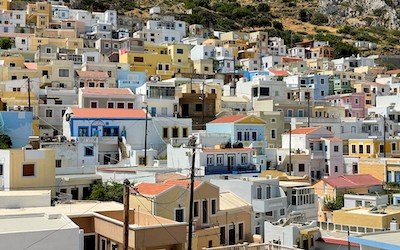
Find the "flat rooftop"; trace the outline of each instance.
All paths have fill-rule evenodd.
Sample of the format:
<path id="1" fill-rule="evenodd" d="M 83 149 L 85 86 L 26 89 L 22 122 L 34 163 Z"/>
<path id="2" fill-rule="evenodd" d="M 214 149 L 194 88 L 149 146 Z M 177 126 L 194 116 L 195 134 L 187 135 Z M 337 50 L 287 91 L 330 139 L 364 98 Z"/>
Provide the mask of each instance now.
<path id="1" fill-rule="evenodd" d="M 377 248 L 378 249 L 400 249 L 400 232 L 399 230 L 397 231 L 388 231 L 376 233 L 371 233 L 365 234 L 358 236 L 350 236 L 349 238 L 350 242 L 357 243 L 359 244 Z"/>
<path id="2" fill-rule="evenodd" d="M 63 215 L 59 214 L 51 214 L 39 213 L 37 214 L 24 214 L 6 215 L 0 216 L 0 233 L 27 232 L 27 231 L 31 232 L 35 231 L 52 230 L 68 229 L 73 228 L 78 228 L 78 226 L 72 222 L 69 218 Z"/>
<path id="3" fill-rule="evenodd" d="M 123 203 L 113 202 L 87 201 L 70 201 L 62 204 L 57 204 L 56 206 L 40 207 L 19 208 L 15 209 L 0 209 L 0 214 L 3 215 L 31 214 L 39 213 L 54 214 L 64 214 L 70 217 L 77 217 L 87 215 L 91 215 L 95 212 L 109 211 L 118 210 L 123 210 Z"/>

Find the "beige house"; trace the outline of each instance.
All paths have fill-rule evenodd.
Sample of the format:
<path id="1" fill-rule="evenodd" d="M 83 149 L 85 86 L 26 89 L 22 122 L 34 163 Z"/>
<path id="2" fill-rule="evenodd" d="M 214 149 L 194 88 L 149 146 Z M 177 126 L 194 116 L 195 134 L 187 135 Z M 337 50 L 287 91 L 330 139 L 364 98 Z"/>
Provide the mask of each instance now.
<path id="1" fill-rule="evenodd" d="M 0 164 L 0 190 L 19 190 L 30 189 L 51 190 L 53 195 L 55 195 L 55 152 L 51 149 L 41 149 L 37 150 L 29 149 L 29 150 L 25 149 L 8 149 L 0 150 L 0 157 L 2 160 Z"/>
<path id="2" fill-rule="evenodd" d="M 196 181 L 194 185 L 194 204 L 193 216 L 194 222 L 193 245 L 193 249 L 201 249 L 204 247 L 213 247 L 223 245 L 232 245 L 246 241 L 248 242 L 252 241 L 251 228 L 251 206 L 232 193 L 219 193 L 219 188 L 212 184 L 204 181 Z M 189 193 L 190 181 L 171 180 L 164 183 L 140 183 L 135 186 L 136 193 L 130 197 L 130 207 L 138 210 L 150 212 L 157 216 L 181 222 L 189 222 Z"/>
<path id="3" fill-rule="evenodd" d="M 132 91 L 128 88 L 80 88 L 78 95 L 78 104 L 80 108 L 106 108 L 131 109 L 135 109 L 134 104 L 135 96 Z"/>

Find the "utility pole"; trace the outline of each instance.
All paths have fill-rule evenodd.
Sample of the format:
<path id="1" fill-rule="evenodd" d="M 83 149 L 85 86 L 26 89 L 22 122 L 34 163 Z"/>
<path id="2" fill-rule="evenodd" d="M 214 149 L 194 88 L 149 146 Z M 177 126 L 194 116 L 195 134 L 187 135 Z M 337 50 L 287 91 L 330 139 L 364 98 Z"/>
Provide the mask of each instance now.
<path id="1" fill-rule="evenodd" d="M 347 243 L 349 244 L 347 244 L 348 250 L 352 249 L 351 248 L 349 237 L 350 237 L 350 232 L 348 228 L 347 233 L 347 237 L 348 235 L 347 239 Z"/>
<path id="2" fill-rule="evenodd" d="M 291 152 L 291 129 L 292 131 L 291 127 L 291 123 L 290 122 L 289 137 L 289 175 L 292 175 L 292 162 L 291 155 L 292 157 Z"/>
<path id="3" fill-rule="evenodd" d="M 197 138 L 195 136 L 191 136 L 188 143 L 188 147 L 193 149 L 192 150 L 192 163 L 191 167 L 190 186 L 190 190 L 189 219 L 188 241 L 188 250 L 192 250 L 192 243 L 193 223 L 193 209 L 194 203 L 193 205 L 194 193 L 194 187 L 195 167 L 195 158 L 196 142 Z"/>
<path id="4" fill-rule="evenodd" d="M 144 164 L 146 168 L 147 166 L 147 144 L 148 128 L 148 103 L 146 103 L 146 107 L 145 124 L 145 133 L 144 150 L 144 159 L 145 163 Z"/>
<path id="5" fill-rule="evenodd" d="M 205 83 L 203 80 L 202 85 L 202 129 L 206 129 L 204 128 L 205 124 L 205 118 L 204 120 L 205 116 Z"/>
<path id="6" fill-rule="evenodd" d="M 31 91 L 30 82 L 31 82 L 29 78 L 27 79 L 28 89 L 28 111 L 31 111 L 31 99 L 30 95 Z"/>
<path id="7" fill-rule="evenodd" d="M 307 122 L 307 126 L 310 127 L 310 92 L 306 92 L 306 95 L 305 96 L 307 100 L 307 119 L 308 117 Z"/>
<path id="8" fill-rule="evenodd" d="M 386 158 L 386 115 L 383 115 L 384 126 L 383 137 L 383 150 L 384 158 Z"/>
<path id="9" fill-rule="evenodd" d="M 123 250 L 128 250 L 129 244 L 129 203 L 130 187 L 130 183 L 128 179 L 125 179 L 123 183 L 124 185 L 124 197 L 123 201 L 124 209 L 124 213 L 123 236 Z"/>

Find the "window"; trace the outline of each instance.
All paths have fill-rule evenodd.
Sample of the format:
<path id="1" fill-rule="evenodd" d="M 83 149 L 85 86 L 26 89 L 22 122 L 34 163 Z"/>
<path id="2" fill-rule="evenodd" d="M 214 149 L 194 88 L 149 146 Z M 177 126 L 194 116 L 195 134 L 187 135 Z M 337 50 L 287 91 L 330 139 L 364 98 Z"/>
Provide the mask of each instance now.
<path id="1" fill-rule="evenodd" d="M 207 154 L 207 165 L 209 166 L 213 166 L 214 164 L 214 155 L 209 154 L 208 156 Z"/>
<path id="2" fill-rule="evenodd" d="M 285 216 L 285 209 L 283 208 L 281 209 L 280 210 L 280 216 Z"/>
<path id="3" fill-rule="evenodd" d="M 188 137 L 188 128 L 182 128 L 182 137 L 184 138 Z"/>
<path id="4" fill-rule="evenodd" d="M 144 62 L 144 61 L 143 57 L 134 57 L 134 62 Z"/>
<path id="5" fill-rule="evenodd" d="M 338 166 L 335 166 L 334 169 L 335 172 L 338 172 Z"/>
<path id="6" fill-rule="evenodd" d="M 94 156 L 94 147 L 92 146 L 85 146 L 84 149 L 84 156 Z"/>
<path id="7" fill-rule="evenodd" d="M 395 151 L 396 149 L 396 143 L 392 143 L 391 147 L 392 151 Z"/>
<path id="8" fill-rule="evenodd" d="M 358 207 L 362 206 L 362 201 L 360 200 L 356 200 L 355 202 L 355 206 Z"/>
<path id="9" fill-rule="evenodd" d="M 272 217 L 273 215 L 273 211 L 269 211 L 265 213 L 265 216 Z"/>
<path id="10" fill-rule="evenodd" d="M 367 154 L 371 153 L 371 145 L 366 145 L 366 152 Z"/>
<path id="11" fill-rule="evenodd" d="M 143 156 L 139 156 L 138 161 L 140 166 L 141 165 L 147 165 L 145 161 L 145 157 Z"/>
<path id="12" fill-rule="evenodd" d="M 276 129 L 271 129 L 271 139 L 276 139 Z"/>
<path id="13" fill-rule="evenodd" d="M 241 165 L 247 165 L 247 154 L 241 154 Z"/>
<path id="14" fill-rule="evenodd" d="M 61 159 L 57 159 L 56 161 L 55 159 L 55 167 L 57 168 L 61 168 L 62 159 L 61 161 Z"/>
<path id="15" fill-rule="evenodd" d="M 214 200 L 211 200 L 211 214 L 214 215 L 217 213 L 217 203 L 216 199 L 212 199 Z"/>
<path id="16" fill-rule="evenodd" d="M 46 112 L 46 117 L 53 117 L 53 110 L 51 109 L 47 109 Z"/>
<path id="17" fill-rule="evenodd" d="M 173 127 L 172 130 L 172 137 L 174 138 L 178 138 L 179 136 L 179 128 L 177 127 Z"/>
<path id="18" fill-rule="evenodd" d="M 216 160 L 218 161 L 216 162 L 218 166 L 223 165 L 224 160 L 222 159 L 224 159 L 224 155 L 220 154 L 218 154 Z"/>
<path id="19" fill-rule="evenodd" d="M 299 164 L 299 172 L 304 172 L 305 170 L 305 164 Z"/>
<path id="20" fill-rule="evenodd" d="M 22 168 L 23 173 L 22 174 L 24 177 L 35 176 L 35 164 L 23 164 Z"/>
<path id="21" fill-rule="evenodd" d="M 78 135 L 81 136 L 88 136 L 89 134 L 89 128 L 87 127 L 78 127 Z"/>
<path id="22" fill-rule="evenodd" d="M 194 204 L 193 209 L 194 209 L 193 211 L 193 215 L 194 217 L 198 217 L 199 215 L 199 203 L 198 201 L 194 201 L 193 206 Z"/>
<path id="23" fill-rule="evenodd" d="M 119 136 L 119 127 L 117 126 L 110 126 L 106 127 L 107 126 L 103 127 L 103 136 Z"/>
<path id="24" fill-rule="evenodd" d="M 177 49 L 176 53 L 179 54 L 183 54 L 184 53 L 183 49 Z"/>
<path id="25" fill-rule="evenodd" d="M 114 108 L 114 102 L 108 102 L 107 104 L 107 108 Z"/>
<path id="26" fill-rule="evenodd" d="M 195 111 L 198 112 L 202 112 L 203 110 L 203 105 L 201 104 L 195 104 Z"/>
<path id="27" fill-rule="evenodd" d="M 69 69 L 59 69 L 59 77 L 69 77 Z"/>
<path id="28" fill-rule="evenodd" d="M 117 108 L 120 109 L 124 109 L 125 107 L 125 103 L 123 102 L 117 102 Z"/>
<path id="29" fill-rule="evenodd" d="M 336 145 L 334 147 L 334 152 L 339 152 L 339 147 L 340 146 Z"/>
<path id="30" fill-rule="evenodd" d="M 88 56 L 87 59 L 87 61 L 92 62 L 96 61 L 95 60 L 95 57 L 93 56 Z"/>
<path id="31" fill-rule="evenodd" d="M 175 221 L 179 222 L 183 222 L 184 220 L 184 209 L 182 208 L 177 208 L 179 209 L 175 209 Z"/>
<path id="32" fill-rule="evenodd" d="M 128 102 L 127 104 L 127 108 L 130 109 L 134 109 L 134 104 L 132 102 Z"/>
<path id="33" fill-rule="evenodd" d="M 169 138 L 168 131 L 168 127 L 163 127 L 163 138 Z"/>
<path id="34" fill-rule="evenodd" d="M 97 103 L 98 105 L 97 101 L 90 101 L 90 108 L 97 108 L 98 107 Z"/>
<path id="35" fill-rule="evenodd" d="M 355 154 L 356 152 L 356 145 L 351 145 L 351 153 Z"/>
<path id="36" fill-rule="evenodd" d="M 0 176 L 4 175 L 3 174 L 3 164 L 0 164 Z"/>
<path id="37" fill-rule="evenodd" d="M 359 145 L 359 153 L 362 154 L 363 154 L 363 145 Z"/>
<path id="38" fill-rule="evenodd" d="M 256 192 L 256 198 L 258 199 L 262 199 L 262 188 L 259 186 L 258 185 Z"/>
<path id="39" fill-rule="evenodd" d="M 252 140 L 255 141 L 257 140 L 257 132 L 253 131 L 252 134 Z"/>
<path id="40" fill-rule="evenodd" d="M 359 99 L 357 98 L 354 99 L 355 104 L 358 104 L 359 103 Z"/>
<path id="41" fill-rule="evenodd" d="M 15 75 L 11 76 L 11 80 L 17 80 L 17 76 L 13 76 Z"/>
<path id="42" fill-rule="evenodd" d="M 240 241 L 244 240 L 244 223 L 239 223 L 238 226 L 238 240 Z"/>
<path id="43" fill-rule="evenodd" d="M 238 131 L 237 134 L 237 139 L 238 141 L 242 141 L 242 131 Z"/>
<path id="44" fill-rule="evenodd" d="M 271 197 L 271 186 L 267 185 L 269 186 L 266 186 L 266 199 L 270 199 Z"/>
<path id="45" fill-rule="evenodd" d="M 208 224 L 208 202 L 207 200 L 203 200 L 202 203 L 202 223 L 204 224 Z"/>

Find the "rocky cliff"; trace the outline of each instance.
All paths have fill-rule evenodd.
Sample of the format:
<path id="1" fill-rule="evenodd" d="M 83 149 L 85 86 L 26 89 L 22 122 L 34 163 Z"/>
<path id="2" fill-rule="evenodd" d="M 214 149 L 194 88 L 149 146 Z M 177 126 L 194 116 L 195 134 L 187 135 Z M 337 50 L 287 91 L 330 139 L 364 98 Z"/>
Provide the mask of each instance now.
<path id="1" fill-rule="evenodd" d="M 319 0 L 319 11 L 328 16 L 330 25 L 339 25 L 348 24 L 362 26 L 380 26 L 392 29 L 398 29 L 400 26 L 400 19 L 399 21 L 397 10 L 400 4 L 400 0 L 329 0 Z"/>

